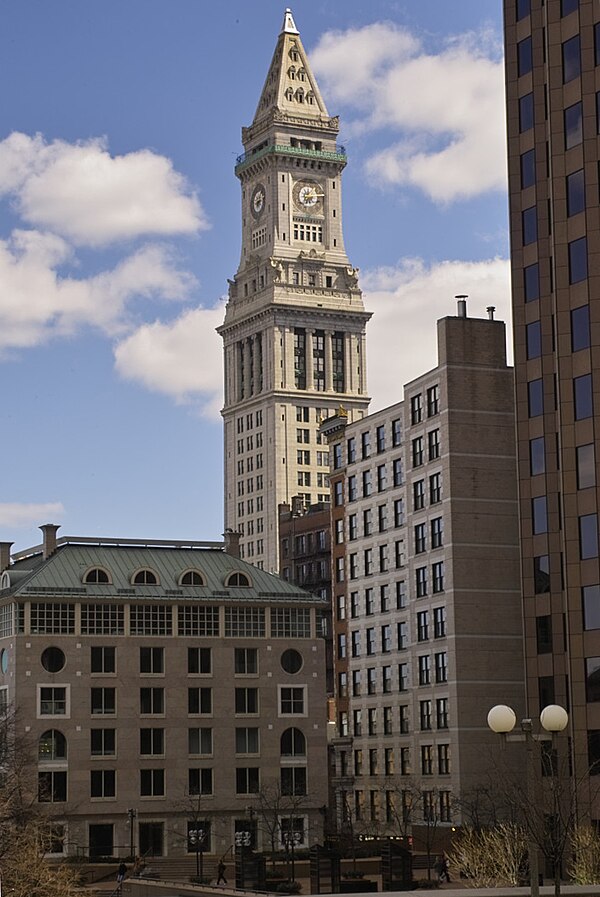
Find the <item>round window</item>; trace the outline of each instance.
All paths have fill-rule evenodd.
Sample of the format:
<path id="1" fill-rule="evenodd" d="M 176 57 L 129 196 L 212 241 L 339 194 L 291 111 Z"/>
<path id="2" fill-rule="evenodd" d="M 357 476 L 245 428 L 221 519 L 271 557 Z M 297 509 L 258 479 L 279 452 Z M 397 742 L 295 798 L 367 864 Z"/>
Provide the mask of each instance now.
<path id="1" fill-rule="evenodd" d="M 292 674 L 299 672 L 303 664 L 303 660 L 301 655 L 296 649 L 288 649 L 281 655 L 281 666 L 285 672 Z"/>
<path id="2" fill-rule="evenodd" d="M 65 665 L 65 653 L 59 648 L 53 646 L 45 649 L 41 656 L 41 662 L 43 667 L 47 672 L 54 673 L 59 672 Z"/>
<path id="3" fill-rule="evenodd" d="M 6 674 L 8 667 L 8 652 L 5 648 L 0 651 L 0 669 L 3 674 Z"/>

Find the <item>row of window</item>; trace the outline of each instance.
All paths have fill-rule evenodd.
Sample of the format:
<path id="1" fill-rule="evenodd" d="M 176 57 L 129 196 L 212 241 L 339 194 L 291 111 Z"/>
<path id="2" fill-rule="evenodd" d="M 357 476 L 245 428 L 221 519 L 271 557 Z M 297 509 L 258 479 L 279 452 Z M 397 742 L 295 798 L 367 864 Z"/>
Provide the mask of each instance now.
<path id="1" fill-rule="evenodd" d="M 82 581 L 87 584 L 113 584 L 112 574 L 107 568 L 93 567 L 84 573 Z M 132 574 L 129 581 L 133 585 L 161 585 L 159 573 L 149 568 L 143 568 Z M 177 585 L 182 586 L 207 586 L 207 580 L 202 572 L 196 569 L 190 569 L 181 573 L 177 579 Z M 245 573 L 234 571 L 227 576 L 224 581 L 224 587 L 250 587 L 251 583 L 249 576 Z"/>
<path id="2" fill-rule="evenodd" d="M 361 608 L 359 591 L 351 591 L 349 609 L 351 618 L 356 619 L 363 613 L 369 615 L 378 611 L 384 613 L 391 610 L 391 593 L 393 586 L 395 593 L 395 609 L 404 609 L 407 605 L 406 580 L 399 580 L 394 584 L 386 583 L 379 585 L 377 594 L 372 586 L 364 589 L 364 604 Z M 344 620 L 347 616 L 347 601 L 345 593 L 335 597 L 335 611 L 337 620 Z M 376 607 L 376 597 L 378 602 L 378 607 Z"/>
<path id="3" fill-rule="evenodd" d="M 434 681 L 437 685 L 448 681 L 448 660 L 446 650 L 433 654 L 433 677 L 432 673 L 432 660 L 431 655 L 421 655 L 417 657 L 418 680 L 418 686 L 432 685 Z M 397 685 L 397 691 L 401 692 L 409 690 L 409 664 L 405 662 L 398 664 L 397 671 L 398 676 Z M 346 643 L 345 636 L 338 634 L 338 659 L 347 656 L 340 653 L 340 644 L 344 646 L 344 652 Z M 390 692 L 394 692 L 394 685 L 391 678 L 392 674 L 391 668 L 386 675 L 390 686 Z M 360 672 L 356 671 L 359 676 L 358 681 L 360 685 Z M 369 680 L 367 678 L 367 689 Z M 343 643 L 339 643 L 342 638 Z M 375 678 L 376 673 L 372 673 Z"/>
<path id="4" fill-rule="evenodd" d="M 358 778 L 364 775 L 375 776 L 382 774 L 387 775 L 395 775 L 394 748 L 384 749 L 383 757 L 384 763 L 381 769 L 379 762 L 379 752 L 377 748 L 369 749 L 367 755 L 367 764 L 365 764 L 365 752 L 359 748 L 353 751 L 353 775 Z M 436 745 L 430 744 L 420 745 L 421 769 L 421 775 L 450 775 L 450 745 L 446 743 Z M 410 755 L 403 757 L 405 764 Z"/>
<path id="5" fill-rule="evenodd" d="M 425 406 L 423 402 L 423 397 L 421 393 L 416 394 L 410 398 L 410 412 L 411 426 L 423 422 L 425 409 L 428 418 L 432 417 L 440 413 L 440 400 L 439 385 L 436 384 L 426 390 Z"/>
<path id="6" fill-rule="evenodd" d="M 349 674 L 345 671 L 339 671 L 337 685 L 339 697 L 347 697 L 351 694 L 354 698 L 365 694 L 369 696 L 377 695 L 380 690 L 382 694 L 391 694 L 394 689 L 392 665 L 380 667 L 370 667 L 365 670 L 355 669 Z M 437 720 L 437 728 L 448 728 L 448 698 L 438 698 L 436 702 Z M 405 735 L 409 730 L 408 706 L 400 706 L 400 732 Z M 404 676 L 408 672 L 404 669 L 398 670 Z M 431 703 L 426 701 L 421 704 Z"/>
<path id="7" fill-rule="evenodd" d="M 139 636 L 173 636 L 175 629 L 178 636 L 210 637 L 265 638 L 267 630 L 267 616 L 271 638 L 309 638 L 311 633 L 311 608 L 261 607 L 202 605 L 111 604 L 33 603 L 8 606 L 3 621 L 2 635 L 12 635 L 12 614 L 17 607 L 17 632 L 26 633 L 26 607 L 30 608 L 29 633 L 36 634 L 126 635 Z M 80 609 L 80 619 L 76 621 L 76 608 Z M 126 628 L 126 608 L 128 609 L 129 624 Z M 174 619 L 175 610 L 177 615 L 176 625 Z"/>
<path id="8" fill-rule="evenodd" d="M 592 442 L 581 446 L 576 446 L 575 451 L 577 486 L 578 490 L 594 487 L 596 483 L 595 460 L 595 447 Z M 539 475 L 546 472 L 546 441 L 544 436 L 529 440 L 529 463 L 531 476 Z"/>
<path id="9" fill-rule="evenodd" d="M 43 802 L 66 802 L 68 798 L 68 772 L 64 770 L 38 771 L 38 801 Z M 99 769 L 90 771 L 90 798 L 95 799 L 112 799 L 117 797 L 117 769 Z M 280 787 L 282 796 L 305 796 L 307 792 L 307 770 L 305 766 L 299 767 L 287 766 L 280 769 Z M 166 770 L 163 768 L 139 769 L 139 797 L 166 797 Z M 188 768 L 188 795 L 193 796 L 210 796 L 214 794 L 214 770 L 210 768 L 196 768 Z M 236 767 L 235 772 L 235 794 L 258 794 L 260 790 L 260 767 Z"/>
<path id="10" fill-rule="evenodd" d="M 53 728 L 43 733 L 38 742 L 38 759 L 40 763 L 62 761 L 67 760 L 67 740 L 63 733 Z M 117 755 L 117 730 L 113 728 L 91 728 L 90 733 L 90 753 L 92 757 L 110 757 Z M 166 728 L 140 728 L 139 733 L 139 756 L 163 756 L 166 752 Z M 287 728 L 280 737 L 280 756 L 285 757 L 306 757 L 306 739 L 304 734 L 299 728 Z M 188 728 L 188 754 L 193 755 L 202 755 L 211 756 L 213 752 L 213 729 L 210 727 Z M 260 754 L 260 744 L 259 727 L 237 727 L 234 733 L 235 754 Z"/>
<path id="11" fill-rule="evenodd" d="M 527 16 L 531 14 L 531 0 L 516 0 L 515 7 L 516 21 L 519 21 Z M 560 5 L 562 18 L 579 9 L 579 0 L 561 0 Z"/>
<path id="12" fill-rule="evenodd" d="M 255 427 L 261 427 L 263 423 L 263 410 L 258 410 L 255 412 L 250 412 L 245 415 L 242 415 L 236 419 L 236 428 L 238 434 L 242 434 L 246 428 L 247 432 Z"/>
<path id="13" fill-rule="evenodd" d="M 412 822 L 430 824 L 438 822 L 452 822 L 452 792 L 444 790 L 422 790 L 417 794 L 412 790 L 369 790 L 369 817 L 371 822 L 378 822 L 381 818 L 380 798 L 383 797 L 385 801 L 384 813 L 385 821 L 397 825 L 400 819 L 403 825 L 408 825 Z M 365 792 L 361 789 L 357 789 L 352 792 L 353 803 L 351 808 L 348 798 L 348 793 L 344 794 L 346 816 L 353 815 L 356 821 L 366 821 L 367 817 L 365 806 Z M 401 775 L 410 775 L 410 760 L 401 766 Z"/>
<path id="14" fill-rule="evenodd" d="M 70 716 L 70 688 L 61 684 L 52 686 L 39 686 L 39 701 L 38 714 L 42 717 Z M 90 692 L 90 712 L 92 716 L 108 715 L 115 716 L 117 712 L 117 689 L 113 687 L 91 687 Z M 306 715 L 306 700 L 305 687 L 289 687 L 279 686 L 279 715 Z M 139 715 L 165 715 L 166 709 L 165 687 L 145 687 L 139 689 Z M 187 688 L 187 710 L 189 715 L 213 715 L 213 689 L 209 687 Z M 231 709 L 237 714 L 255 715 L 259 713 L 259 687 L 236 687 L 234 691 L 234 701 Z"/>
<path id="15" fill-rule="evenodd" d="M 350 649 L 352 657 L 361 657 L 363 650 L 363 635 L 364 637 L 364 650 L 367 657 L 379 653 L 379 646 L 382 653 L 388 653 L 392 650 L 391 643 L 391 626 L 386 624 L 380 627 L 380 647 L 378 644 L 376 627 L 368 627 L 364 630 L 351 630 L 350 635 Z M 429 610 L 417 613 L 417 642 L 428 641 L 430 636 L 430 619 Z M 434 608 L 434 625 L 432 631 L 434 638 L 441 638 L 446 636 L 446 624 L 445 607 Z M 409 625 L 407 621 L 400 621 L 396 623 L 397 643 L 397 650 L 406 650 L 410 645 Z"/>

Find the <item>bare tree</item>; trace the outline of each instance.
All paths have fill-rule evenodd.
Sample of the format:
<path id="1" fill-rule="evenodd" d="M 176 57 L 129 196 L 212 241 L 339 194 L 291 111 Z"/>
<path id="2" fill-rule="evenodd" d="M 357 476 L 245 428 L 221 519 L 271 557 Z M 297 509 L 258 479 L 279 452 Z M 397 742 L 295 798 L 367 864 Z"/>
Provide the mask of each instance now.
<path id="1" fill-rule="evenodd" d="M 597 831 L 590 826 L 578 826 L 571 835 L 571 859 L 568 871 L 571 878 L 575 884 L 581 885 L 600 884 L 600 837 Z"/>
<path id="2" fill-rule="evenodd" d="M 276 855 L 282 847 L 282 819 L 293 819 L 300 816 L 305 807 L 307 799 L 306 795 L 287 794 L 282 789 L 279 782 L 262 786 L 253 798 L 253 802 L 250 806 L 252 813 L 256 818 L 258 828 L 266 839 L 270 847 L 272 865 L 275 866 Z"/>

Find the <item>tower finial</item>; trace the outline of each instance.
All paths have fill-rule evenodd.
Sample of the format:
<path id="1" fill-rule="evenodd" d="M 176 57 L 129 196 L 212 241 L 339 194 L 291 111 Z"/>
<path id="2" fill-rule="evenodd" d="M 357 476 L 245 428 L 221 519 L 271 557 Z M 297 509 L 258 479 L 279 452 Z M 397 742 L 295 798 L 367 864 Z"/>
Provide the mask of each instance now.
<path id="1" fill-rule="evenodd" d="M 284 18 L 282 29 L 282 33 L 300 34 L 295 24 L 291 8 L 286 8 Z"/>

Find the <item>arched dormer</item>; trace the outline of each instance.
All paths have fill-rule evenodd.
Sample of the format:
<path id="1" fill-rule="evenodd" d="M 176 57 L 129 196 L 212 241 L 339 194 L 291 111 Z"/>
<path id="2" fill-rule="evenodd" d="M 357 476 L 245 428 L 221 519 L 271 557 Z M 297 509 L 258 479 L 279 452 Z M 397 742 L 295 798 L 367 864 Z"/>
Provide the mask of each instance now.
<path id="1" fill-rule="evenodd" d="M 288 101 L 293 101 L 294 97 L 293 91 L 291 87 L 290 87 L 285 91 L 285 96 Z"/>
<path id="2" fill-rule="evenodd" d="M 303 88 L 298 88 L 295 95 L 296 99 L 298 103 L 302 103 L 304 102 L 304 98 L 305 96 Z"/>
<path id="3" fill-rule="evenodd" d="M 156 585 L 160 584 L 158 576 L 156 572 L 148 568 L 142 568 L 134 573 L 130 582 L 134 585 Z"/>
<path id="4" fill-rule="evenodd" d="M 195 569 L 185 570 L 179 580 L 179 585 L 184 586 L 205 586 L 206 584 L 205 578 L 201 572 Z"/>
<path id="5" fill-rule="evenodd" d="M 295 66 L 291 66 L 288 70 L 288 75 L 290 79 L 291 80 L 295 80 L 296 74 L 296 70 Z"/>
<path id="6" fill-rule="evenodd" d="M 82 581 L 87 584 L 108 584 L 112 583 L 112 578 L 110 573 L 106 568 L 98 567 L 91 567 L 83 574 Z"/>
<path id="7" fill-rule="evenodd" d="M 251 587 L 252 584 L 247 574 L 239 571 L 234 571 L 226 578 L 225 583 L 226 587 Z"/>

